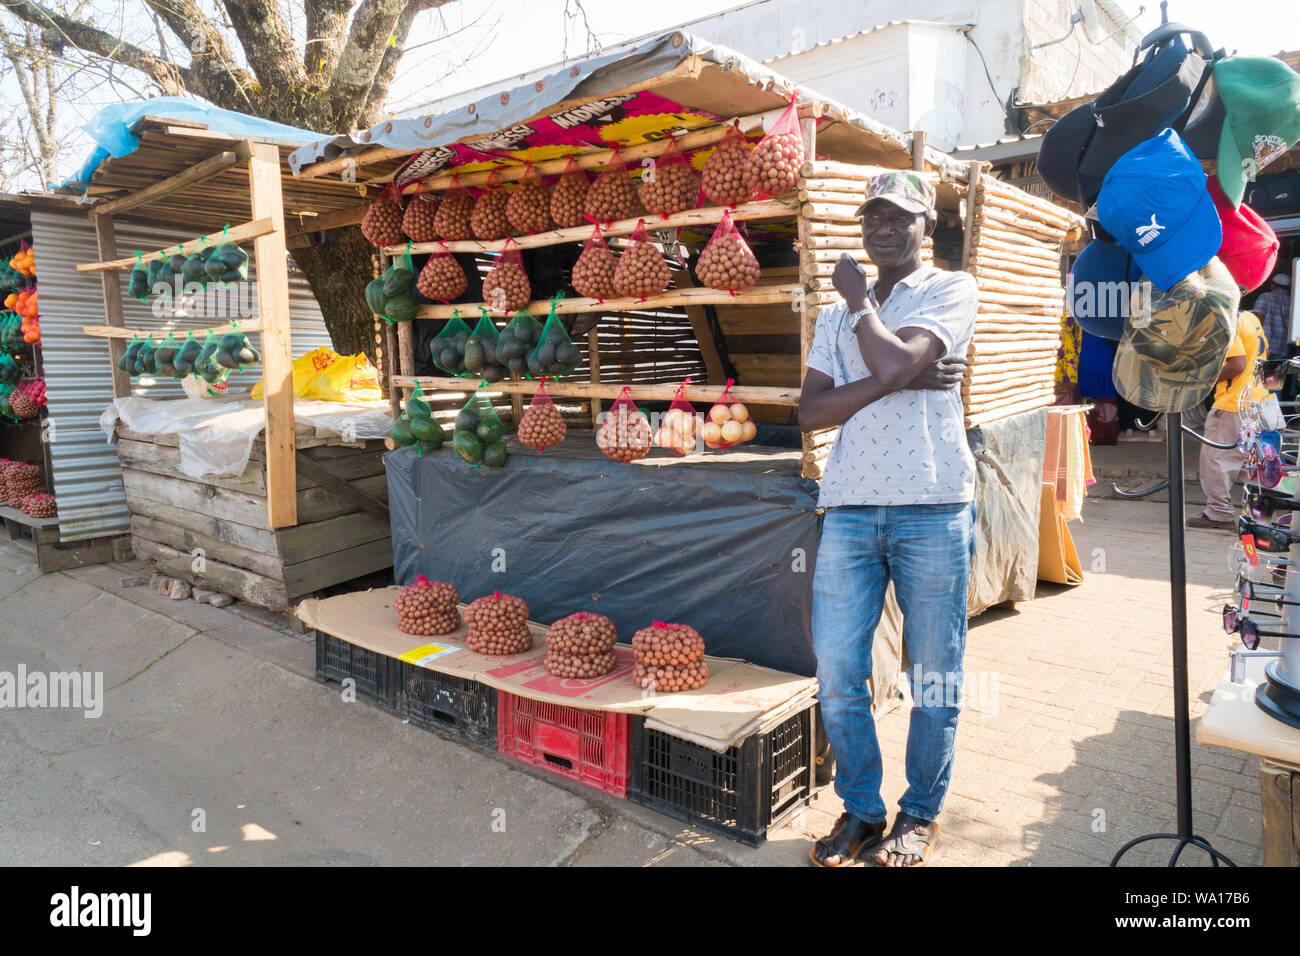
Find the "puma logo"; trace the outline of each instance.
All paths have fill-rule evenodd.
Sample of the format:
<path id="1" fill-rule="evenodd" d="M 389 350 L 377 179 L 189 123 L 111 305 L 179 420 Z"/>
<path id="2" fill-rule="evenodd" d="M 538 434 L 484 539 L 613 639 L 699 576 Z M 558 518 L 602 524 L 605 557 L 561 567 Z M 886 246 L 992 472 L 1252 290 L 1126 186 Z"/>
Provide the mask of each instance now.
<path id="1" fill-rule="evenodd" d="M 1138 238 L 1139 245 L 1145 246 L 1155 239 L 1158 235 L 1165 227 L 1159 224 L 1156 220 L 1156 215 L 1153 213 L 1150 224 L 1137 227 L 1136 231 Z"/>

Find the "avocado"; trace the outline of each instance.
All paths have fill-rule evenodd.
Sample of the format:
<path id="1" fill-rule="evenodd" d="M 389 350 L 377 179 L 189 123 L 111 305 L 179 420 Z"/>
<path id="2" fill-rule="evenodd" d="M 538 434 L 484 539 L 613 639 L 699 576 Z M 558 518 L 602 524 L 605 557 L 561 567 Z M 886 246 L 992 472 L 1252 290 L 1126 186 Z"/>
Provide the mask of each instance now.
<path id="1" fill-rule="evenodd" d="M 474 372 L 478 372 L 483 367 L 484 361 L 484 355 L 483 348 L 477 340 L 471 339 L 467 344 L 465 351 L 464 361 L 464 365 L 467 370 Z"/>
<path id="2" fill-rule="evenodd" d="M 534 330 L 529 323 L 519 323 L 514 328 L 514 338 L 523 345 L 531 344 L 535 341 Z"/>
<path id="3" fill-rule="evenodd" d="M 219 344 L 219 340 L 216 336 L 209 334 L 195 363 L 196 367 L 201 370 L 210 365 L 213 360 Z"/>
<path id="4" fill-rule="evenodd" d="M 217 364 L 225 369 L 238 370 L 240 366 L 237 358 L 225 349 L 219 347 L 215 353 L 214 358 Z"/>
<path id="5" fill-rule="evenodd" d="M 422 399 L 414 397 L 407 400 L 406 411 L 407 416 L 411 418 L 419 417 L 426 418 L 431 418 L 431 409 L 428 403 Z"/>
<path id="6" fill-rule="evenodd" d="M 230 270 L 225 272 L 219 277 L 219 281 L 226 283 L 234 283 L 243 281 L 246 277 L 242 271 L 238 270 Z"/>
<path id="7" fill-rule="evenodd" d="M 216 246 L 206 246 L 196 253 L 202 262 L 206 265 L 207 261 L 212 257 L 216 250 Z"/>
<path id="8" fill-rule="evenodd" d="M 182 274 L 187 258 L 183 253 L 177 252 L 170 257 L 169 263 L 172 270 L 175 274 Z"/>
<path id="9" fill-rule="evenodd" d="M 436 441 L 441 442 L 444 436 L 441 426 L 435 421 L 429 418 L 422 418 L 416 417 L 410 419 L 409 428 L 411 434 L 417 439 L 427 441 Z"/>
<path id="10" fill-rule="evenodd" d="M 148 295 L 149 289 L 146 274 L 139 270 L 133 270 L 130 279 L 128 287 L 128 294 L 134 298 L 143 298 Z"/>
<path id="11" fill-rule="evenodd" d="M 390 430 L 390 436 L 399 446 L 408 446 L 414 443 L 415 438 L 410 427 L 411 423 L 404 415 L 395 420 Z"/>
<path id="12" fill-rule="evenodd" d="M 245 344 L 245 339 L 243 335 L 238 333 L 226 333 L 219 337 L 218 346 L 222 351 L 233 352 Z"/>
<path id="13" fill-rule="evenodd" d="M 458 432 L 470 433 L 474 433 L 478 427 L 479 421 L 478 415 L 473 411 L 469 409 L 462 409 L 456 416 L 454 424 L 454 430 Z"/>
<path id="14" fill-rule="evenodd" d="M 154 355 L 155 349 L 153 345 L 147 342 L 142 347 L 137 354 L 135 366 L 137 375 L 144 374 L 152 374 L 156 373 L 156 366 L 154 363 Z"/>
<path id="15" fill-rule="evenodd" d="M 163 264 L 163 259 L 153 259 L 148 263 L 146 272 L 147 276 L 147 280 L 150 286 L 157 282 L 160 270 Z"/>
<path id="16" fill-rule="evenodd" d="M 454 346 L 445 348 L 440 352 L 438 357 L 441 364 L 445 369 L 455 372 L 463 370 L 461 364 L 461 358 Z"/>
<path id="17" fill-rule="evenodd" d="M 566 342 L 567 336 L 561 327 L 552 327 L 550 331 L 545 334 L 545 343 L 554 346 L 558 346 Z"/>
<path id="18" fill-rule="evenodd" d="M 576 366 L 580 360 L 580 354 L 576 346 L 570 343 L 565 343 L 556 348 L 555 357 L 557 363 L 563 366 L 569 367 Z"/>
<path id="19" fill-rule="evenodd" d="M 206 276 L 205 263 L 198 252 L 190 255 L 186 260 L 181 270 L 181 275 L 185 283 L 202 282 Z"/>
<path id="20" fill-rule="evenodd" d="M 173 360 L 174 375 L 179 379 L 191 374 L 194 370 L 193 363 L 185 359 L 183 350 L 178 352 Z"/>
<path id="21" fill-rule="evenodd" d="M 365 298 L 368 306 L 373 314 L 383 316 L 388 298 L 384 295 L 384 284 L 382 279 L 376 278 L 366 285 L 365 292 Z"/>
<path id="22" fill-rule="evenodd" d="M 477 426 L 475 433 L 485 444 L 489 445 L 499 441 L 503 438 L 505 431 L 504 427 L 500 420 L 494 417 L 483 421 Z"/>
<path id="23" fill-rule="evenodd" d="M 525 350 L 524 345 L 512 339 L 506 341 L 503 336 L 503 340 L 498 343 L 497 354 L 498 359 L 507 362 L 511 359 L 523 357 Z"/>
<path id="24" fill-rule="evenodd" d="M 453 440 L 453 446 L 459 456 L 469 464 L 476 465 L 481 464 L 484 454 L 484 449 L 482 443 L 474 434 L 464 431 L 456 431 Z"/>
<path id="25" fill-rule="evenodd" d="M 539 365 L 544 369 L 548 368 L 555 363 L 556 355 L 556 347 L 548 343 L 544 343 L 539 345 L 534 354 Z"/>
<path id="26" fill-rule="evenodd" d="M 214 365 L 210 365 L 202 369 L 201 374 L 203 379 L 209 384 L 215 385 L 222 381 L 226 371 Z"/>
<path id="27" fill-rule="evenodd" d="M 486 365 L 481 372 L 481 377 L 490 383 L 496 383 L 502 381 L 506 376 L 506 370 L 501 365 Z"/>
<path id="28" fill-rule="evenodd" d="M 528 367 L 525 359 L 521 357 L 511 358 L 507 361 L 507 366 L 511 371 L 521 375 L 525 374 Z"/>
<path id="29" fill-rule="evenodd" d="M 441 448 L 443 444 L 443 440 L 440 439 L 432 441 L 418 440 L 414 443 L 419 457 L 431 453 Z"/>
<path id="30" fill-rule="evenodd" d="M 389 298 L 409 293 L 415 281 L 414 273 L 406 269 L 394 268 L 389 271 L 383 281 L 383 289 L 385 296 Z"/>
<path id="31" fill-rule="evenodd" d="M 532 352 L 527 356 L 526 365 L 529 372 L 537 374 L 542 372 L 542 367 L 538 360 L 536 352 Z"/>
<path id="32" fill-rule="evenodd" d="M 213 256 L 206 261 L 204 268 L 205 272 L 208 277 L 212 279 L 216 279 L 226 272 L 226 267 L 224 263 L 220 258 Z"/>
<path id="33" fill-rule="evenodd" d="M 385 316 L 395 322 L 405 322 L 412 321 L 416 316 L 419 307 L 418 303 L 411 294 L 401 294 L 392 297 L 387 300 L 384 312 Z"/>
<path id="34" fill-rule="evenodd" d="M 499 468 L 504 465 L 507 457 L 507 447 L 503 441 L 499 440 L 485 447 L 482 457 L 482 462 L 486 467 L 493 468 Z"/>
<path id="35" fill-rule="evenodd" d="M 240 364 L 240 366 L 254 364 L 260 361 L 260 355 L 248 345 L 245 345 L 232 353 Z"/>

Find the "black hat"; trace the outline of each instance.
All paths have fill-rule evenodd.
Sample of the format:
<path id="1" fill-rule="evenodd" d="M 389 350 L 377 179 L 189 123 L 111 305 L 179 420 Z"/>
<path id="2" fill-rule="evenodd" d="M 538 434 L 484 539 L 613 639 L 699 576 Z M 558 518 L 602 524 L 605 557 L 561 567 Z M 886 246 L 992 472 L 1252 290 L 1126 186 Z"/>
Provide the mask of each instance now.
<path id="1" fill-rule="evenodd" d="M 1037 160 L 1038 173 L 1050 190 L 1060 198 L 1086 207 L 1091 202 L 1084 202 L 1078 179 L 1078 166 L 1083 154 L 1096 130 L 1096 125 L 1092 113 L 1092 102 L 1074 109 L 1061 118 L 1045 132 L 1041 140 Z"/>
<path id="2" fill-rule="evenodd" d="M 1205 105 L 1199 115 L 1193 114 L 1193 118 L 1188 124 L 1182 135 L 1184 140 L 1197 158 L 1203 160 L 1217 160 L 1220 139 L 1226 114 L 1223 103 L 1218 94 L 1217 88 L 1211 79 L 1201 100 Z"/>

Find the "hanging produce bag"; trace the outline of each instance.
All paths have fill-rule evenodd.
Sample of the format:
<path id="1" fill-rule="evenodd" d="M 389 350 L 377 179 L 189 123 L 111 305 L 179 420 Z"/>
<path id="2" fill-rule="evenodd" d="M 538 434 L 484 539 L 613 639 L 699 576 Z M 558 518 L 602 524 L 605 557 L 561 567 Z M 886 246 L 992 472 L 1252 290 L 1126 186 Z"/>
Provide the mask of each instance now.
<path id="1" fill-rule="evenodd" d="M 117 369 L 131 376 L 135 375 L 135 364 L 142 342 L 137 333 L 133 335 L 117 365 Z"/>
<path id="2" fill-rule="evenodd" d="M 572 286 L 579 295 L 601 301 L 615 296 L 614 275 L 617 265 L 617 258 L 609 247 L 601 233 L 599 225 L 594 225 L 592 233 L 572 270 Z"/>
<path id="3" fill-rule="evenodd" d="M 706 447 L 713 449 L 725 449 L 738 444 L 752 440 L 756 434 L 756 426 L 750 417 L 747 407 L 732 396 L 729 392 L 735 380 L 728 379 L 723 393 L 710 409 L 701 432 Z"/>
<path id="4" fill-rule="evenodd" d="M 399 245 L 406 239 L 402 231 L 403 213 L 395 184 L 389 183 L 380 193 L 363 216 L 361 223 L 361 230 L 366 239 L 374 245 L 382 247 Z"/>
<path id="5" fill-rule="evenodd" d="M 577 227 L 585 222 L 585 202 L 587 193 L 590 187 L 590 180 L 586 172 L 579 167 L 571 156 L 559 181 L 551 191 L 550 202 L 550 216 L 558 227 L 565 228 Z"/>
<path id="6" fill-rule="evenodd" d="M 543 326 L 537 345 L 529 355 L 527 361 L 528 370 L 534 376 L 558 377 L 572 373 L 581 362 L 581 354 L 570 338 L 556 312 L 557 305 L 563 296 L 562 290 L 551 300 L 548 318 Z"/>
<path id="7" fill-rule="evenodd" d="M 137 352 L 135 363 L 135 375 L 154 375 L 157 371 L 154 357 L 156 348 L 154 341 L 153 333 L 150 333 Z"/>
<path id="8" fill-rule="evenodd" d="M 480 307 L 481 317 L 467 340 L 464 358 L 464 364 L 467 371 L 491 383 L 499 382 L 507 377 L 508 371 L 500 359 L 498 350 L 499 334 L 496 326 L 484 308 Z"/>
<path id="9" fill-rule="evenodd" d="M 720 291 L 727 291 L 733 295 L 756 284 L 761 272 L 757 259 L 737 229 L 727 210 L 712 237 L 699 257 L 696 268 L 696 276 L 702 285 Z"/>
<path id="10" fill-rule="evenodd" d="M 222 241 L 215 247 L 212 255 L 205 264 L 205 270 L 210 280 L 225 283 L 232 283 L 246 281 L 248 256 L 237 244 L 228 240 L 229 224 L 224 227 Z"/>
<path id="11" fill-rule="evenodd" d="M 437 368 L 449 375 L 459 377 L 468 374 L 464 359 L 471 330 L 460 317 L 458 310 L 453 310 L 453 315 L 431 342 L 431 358 Z"/>
<path id="12" fill-rule="evenodd" d="M 492 468 L 503 467 L 507 456 L 507 451 L 504 439 L 505 429 L 490 400 L 484 393 L 487 383 L 483 382 L 457 414 L 454 425 L 453 446 L 462 459 L 477 468 L 482 465 Z"/>
<path id="13" fill-rule="evenodd" d="M 528 354 L 533 350 L 540 340 L 543 326 L 525 309 L 520 309 L 500 333 L 497 345 L 497 356 L 510 372 L 531 377 L 527 363 Z"/>
<path id="14" fill-rule="evenodd" d="M 168 265 L 168 260 L 159 253 L 155 253 L 146 264 L 147 280 L 148 289 L 151 296 L 155 294 L 155 286 L 163 282 L 162 273 L 164 266 Z"/>
<path id="15" fill-rule="evenodd" d="M 406 251 L 396 257 L 381 276 L 371 281 L 366 287 L 365 296 L 368 304 L 374 313 L 384 318 L 388 324 L 413 321 L 419 306 L 414 294 L 416 278 L 408 241 Z"/>
<path id="16" fill-rule="evenodd" d="M 394 424 L 390 434 L 399 445 L 414 446 L 419 457 L 441 448 L 445 440 L 445 434 L 441 425 L 434 419 L 431 408 L 425 398 L 418 381 L 402 414 Z"/>
<path id="17" fill-rule="evenodd" d="M 440 238 L 436 226 L 436 216 L 441 200 L 439 196 L 431 192 L 425 187 L 421 186 L 419 191 L 408 200 L 401 223 L 401 230 L 410 241 L 417 242 L 433 242 Z"/>
<path id="18" fill-rule="evenodd" d="M 613 285 L 617 295 L 644 299 L 661 293 L 666 290 L 671 280 L 670 270 L 658 248 L 651 242 L 645 227 L 645 220 L 641 219 L 631 237 L 631 244 L 619 256 L 614 275 Z"/>
<path id="19" fill-rule="evenodd" d="M 230 369 L 219 364 L 216 359 L 222 337 L 209 330 L 195 366 L 195 377 L 200 379 L 210 387 L 208 391 L 212 394 L 223 392 L 225 388 L 225 383 L 230 373 Z"/>
<path id="20" fill-rule="evenodd" d="M 675 138 L 669 133 L 669 145 L 659 158 L 648 165 L 643 166 L 639 196 L 641 203 L 648 212 L 667 218 L 668 215 L 697 207 L 700 194 L 700 178 L 680 149 Z"/>
<path id="21" fill-rule="evenodd" d="M 641 208 L 636 186 L 619 155 L 620 150 L 616 147 L 610 166 L 596 178 L 587 192 L 584 203 L 584 214 L 592 221 L 604 223 L 607 229 L 612 221 L 632 218 L 640 214 Z"/>
<path id="22" fill-rule="evenodd" d="M 740 130 L 738 123 L 733 121 L 733 125 L 705 163 L 701 179 L 702 190 L 707 198 L 714 203 L 733 206 L 750 200 L 753 196 L 753 190 L 747 183 L 745 172 L 751 150 L 749 141 Z"/>
<path id="23" fill-rule="evenodd" d="M 695 409 L 684 397 L 686 389 L 692 380 L 688 376 L 678 388 L 669 409 L 662 415 L 654 442 L 660 447 L 673 450 L 680 456 L 695 450 L 700 434 L 700 424 Z"/>
<path id="24" fill-rule="evenodd" d="M 604 414 L 604 418 L 596 436 L 597 444 L 602 453 L 613 460 L 631 462 L 647 456 L 651 447 L 651 427 L 648 418 L 633 403 L 629 386 L 624 386 L 609 411 Z"/>
<path id="25" fill-rule="evenodd" d="M 169 332 L 155 350 L 154 361 L 158 374 L 168 377 L 175 378 L 179 376 L 174 365 L 174 360 L 180 349 L 180 344 L 175 338 L 173 332 Z"/>
<path id="26" fill-rule="evenodd" d="M 509 240 L 497 258 L 494 266 L 483 280 L 482 289 L 487 308 L 493 313 L 504 315 L 514 312 L 528 305 L 531 295 L 531 286 L 523 267 L 519 247 L 513 240 Z"/>
<path id="27" fill-rule="evenodd" d="M 745 169 L 745 182 L 758 199 L 784 195 L 795 190 L 804 160 L 804 147 L 796 108 L 797 98 L 796 94 L 771 129 L 750 153 Z"/>
<path id="28" fill-rule="evenodd" d="M 474 237 L 483 240 L 492 240 L 504 238 L 513 235 L 513 228 L 507 215 L 507 207 L 510 196 L 500 182 L 497 172 L 493 171 L 489 176 L 486 186 L 476 199 L 470 219 L 470 224 Z"/>
<path id="29" fill-rule="evenodd" d="M 260 356 L 250 345 L 245 334 L 238 330 L 236 322 L 234 329 L 219 336 L 212 359 L 219 367 L 233 371 L 240 370 L 243 366 L 254 364 L 260 361 Z"/>
<path id="30" fill-rule="evenodd" d="M 539 454 L 563 441 L 567 433 L 567 426 L 562 415 L 551 399 L 545 388 L 545 377 L 543 377 L 535 394 L 520 420 L 517 432 L 520 444 L 537 449 Z"/>
<path id="31" fill-rule="evenodd" d="M 196 285 L 201 287 L 205 285 L 207 279 L 206 262 L 211 253 L 206 243 L 206 238 L 201 236 L 198 241 L 199 245 L 187 257 L 181 269 L 181 275 L 185 286 Z"/>
<path id="32" fill-rule="evenodd" d="M 148 268 L 143 260 L 142 251 L 136 250 L 136 262 L 131 268 L 128 285 L 128 294 L 132 297 L 144 302 L 148 300 L 151 288 L 149 283 Z"/>
<path id="33" fill-rule="evenodd" d="M 172 361 L 176 377 L 183 377 L 195 373 L 197 362 L 202 350 L 202 346 L 191 330 Z"/>
<path id="34" fill-rule="evenodd" d="M 416 286 L 420 294 L 429 299 L 437 300 L 447 303 L 458 298 L 464 294 L 468 284 L 466 275 L 456 258 L 447 250 L 445 241 L 441 251 L 436 251 L 430 254 L 417 279 Z"/>
<path id="35" fill-rule="evenodd" d="M 476 200 L 467 189 L 459 184 L 459 175 L 453 175 L 451 188 L 444 194 L 434 217 L 434 230 L 443 239 L 453 241 L 474 239 L 474 234 L 470 222 Z"/>
<path id="36" fill-rule="evenodd" d="M 525 234 L 536 233 L 551 229 L 550 195 L 536 169 L 529 163 L 519 187 L 509 195 L 506 207 L 506 214 L 510 225 L 516 233 Z"/>

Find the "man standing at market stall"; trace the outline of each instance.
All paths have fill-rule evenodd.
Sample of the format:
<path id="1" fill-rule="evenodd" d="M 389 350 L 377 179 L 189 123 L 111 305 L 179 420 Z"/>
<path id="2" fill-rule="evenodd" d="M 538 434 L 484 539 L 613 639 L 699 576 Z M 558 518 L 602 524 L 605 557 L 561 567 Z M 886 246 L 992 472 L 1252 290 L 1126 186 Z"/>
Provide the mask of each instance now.
<path id="1" fill-rule="evenodd" d="M 819 315 L 800 402 L 799 421 L 804 431 L 841 425 L 823 475 L 818 505 L 826 509 L 814 580 L 812 627 L 822 714 L 836 761 L 836 790 L 846 808 L 830 833 L 814 845 L 809 855 L 817 866 L 849 866 L 862 851 L 878 848 L 874 861 L 881 866 L 922 866 L 929 858 L 951 773 L 961 693 L 967 618 L 967 589 L 973 541 L 975 467 L 964 431 L 960 381 L 977 309 L 977 283 L 968 273 L 943 271 L 922 262 L 922 244 L 936 226 L 935 191 L 920 175 L 899 170 L 868 179 L 860 216 L 865 250 L 879 272 L 872 282 L 847 253 L 836 266 L 832 282 L 844 303 Z M 907 787 L 889 835 L 880 791 L 883 770 L 867 682 L 871 675 L 873 638 L 891 580 L 903 618 L 903 638 L 919 686 L 914 687 L 906 757 Z"/>

